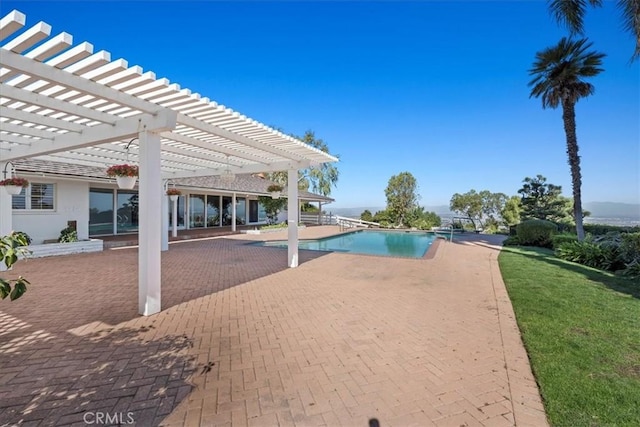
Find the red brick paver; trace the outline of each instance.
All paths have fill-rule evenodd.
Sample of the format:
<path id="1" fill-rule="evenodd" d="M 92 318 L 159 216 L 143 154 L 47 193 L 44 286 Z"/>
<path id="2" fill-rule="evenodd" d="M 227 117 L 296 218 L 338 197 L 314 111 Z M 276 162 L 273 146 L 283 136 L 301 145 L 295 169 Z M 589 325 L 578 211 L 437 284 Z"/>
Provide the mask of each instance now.
<path id="1" fill-rule="evenodd" d="M 365 425 L 374 417 L 383 426 L 546 426 L 546 418 L 496 262 L 499 247 L 490 236 L 470 236 L 440 245 L 433 259 L 419 260 L 301 251 L 299 268 L 286 269 L 287 250 L 249 245 L 246 239 L 286 237 L 281 232 L 257 236 L 239 236 L 175 243 L 163 255 L 163 313 L 143 318 L 137 315 L 137 249 L 117 249 L 101 253 L 29 260 L 18 264 L 13 273 L 25 275 L 33 284 L 26 295 L 16 302 L 0 302 L 0 425 L 83 425 L 98 413 L 133 418 L 137 425 L 198 426 L 230 425 L 237 426 Z M 337 232 L 336 227 L 315 227 L 300 231 L 303 238 Z"/>

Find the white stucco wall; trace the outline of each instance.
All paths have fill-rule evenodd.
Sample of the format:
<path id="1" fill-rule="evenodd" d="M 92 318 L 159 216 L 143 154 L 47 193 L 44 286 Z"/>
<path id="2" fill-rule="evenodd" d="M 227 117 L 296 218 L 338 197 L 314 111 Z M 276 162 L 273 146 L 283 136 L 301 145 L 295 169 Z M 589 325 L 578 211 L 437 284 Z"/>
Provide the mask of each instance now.
<path id="1" fill-rule="evenodd" d="M 23 210 L 13 210 L 12 225 L 13 230 L 26 232 L 32 239 L 32 244 L 41 244 L 44 240 L 57 239 L 61 230 L 67 227 L 67 222 L 75 220 L 77 224 L 78 238 L 81 240 L 88 239 L 89 207 L 89 182 L 59 180 L 48 178 L 29 178 L 32 183 L 52 183 L 56 185 L 55 190 L 54 203 L 55 207 L 53 211 Z"/>

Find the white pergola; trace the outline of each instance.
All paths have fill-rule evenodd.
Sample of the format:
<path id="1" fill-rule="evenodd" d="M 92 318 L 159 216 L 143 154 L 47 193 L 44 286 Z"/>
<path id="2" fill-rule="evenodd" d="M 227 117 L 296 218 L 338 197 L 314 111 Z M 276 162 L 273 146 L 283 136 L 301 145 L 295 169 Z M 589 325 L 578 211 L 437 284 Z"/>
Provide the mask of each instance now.
<path id="1" fill-rule="evenodd" d="M 168 202 L 163 190 L 168 179 L 189 177 L 288 170 L 289 182 L 297 182 L 298 170 L 338 160 L 332 156 L 168 81 L 120 59 L 111 61 L 109 51 L 94 52 L 91 43 L 73 44 L 71 35 L 63 32 L 51 38 L 51 27 L 42 21 L 25 30 L 26 16 L 20 12 L 14 10 L 0 20 L 0 170 L 10 169 L 14 160 L 30 158 L 102 167 L 128 162 L 139 164 L 139 313 L 149 315 L 160 311 L 161 251 L 168 249 Z M 288 267 L 298 266 L 298 189 L 293 185 L 288 187 L 289 239 Z M 0 236 L 12 230 L 11 196 L 0 190 Z"/>

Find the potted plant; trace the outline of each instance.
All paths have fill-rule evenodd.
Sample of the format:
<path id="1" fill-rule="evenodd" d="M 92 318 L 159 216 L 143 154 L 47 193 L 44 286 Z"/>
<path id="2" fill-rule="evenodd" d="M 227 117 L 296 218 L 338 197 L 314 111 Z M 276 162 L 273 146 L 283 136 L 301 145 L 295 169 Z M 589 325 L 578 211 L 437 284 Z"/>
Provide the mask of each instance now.
<path id="1" fill-rule="evenodd" d="M 111 177 L 115 177 L 119 188 L 128 189 L 133 189 L 135 185 L 139 172 L 138 166 L 126 164 L 120 165 L 114 165 L 109 167 L 106 171 L 107 175 Z"/>
<path id="2" fill-rule="evenodd" d="M 267 192 L 270 193 L 270 194 L 273 199 L 277 199 L 280 198 L 283 188 L 281 185 L 277 184 L 272 184 L 267 187 Z"/>
<path id="3" fill-rule="evenodd" d="M 16 195 L 20 193 L 22 189 L 29 186 L 29 181 L 23 178 L 15 177 L 4 179 L 4 180 L 0 181 L 0 186 L 4 187 L 7 192 L 11 195 Z"/>
<path id="4" fill-rule="evenodd" d="M 174 187 L 172 187 L 167 189 L 166 193 L 169 197 L 172 202 L 175 201 L 177 201 L 178 197 L 183 193 L 180 190 Z"/>

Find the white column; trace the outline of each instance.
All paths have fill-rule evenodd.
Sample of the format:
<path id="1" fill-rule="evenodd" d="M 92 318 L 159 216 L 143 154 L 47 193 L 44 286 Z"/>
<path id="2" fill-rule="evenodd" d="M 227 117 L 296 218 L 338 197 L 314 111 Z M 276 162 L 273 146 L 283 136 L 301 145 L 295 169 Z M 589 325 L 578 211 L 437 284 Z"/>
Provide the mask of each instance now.
<path id="1" fill-rule="evenodd" d="M 162 207 L 161 165 L 160 160 L 161 147 L 159 134 L 142 130 L 139 134 L 139 156 L 140 160 L 139 189 L 139 258 L 138 262 L 139 274 L 139 313 L 143 315 L 149 315 L 159 312 L 161 308 L 161 235 L 163 231 L 161 216 L 157 214 Z"/>
<path id="2" fill-rule="evenodd" d="M 12 196 L 4 188 L 0 188 L 0 236 L 4 236 L 9 234 L 13 231 L 12 220 Z M 12 175 L 12 167 L 6 162 L 0 162 L 0 171 L 4 171 L 6 167 L 7 172 L 6 176 L 0 175 L 1 179 L 10 178 Z"/>
<path id="3" fill-rule="evenodd" d="M 8 235 L 13 231 L 12 218 L 12 196 L 4 188 L 0 188 L 0 236 L 4 236 Z M 2 180 L 11 176 L 11 168 L 5 161 L 0 164 L 0 171 L 4 171 L 6 166 L 8 172 L 6 176 L 1 178 Z M 0 271 L 4 271 L 7 269 L 5 263 L 0 263 Z"/>
<path id="4" fill-rule="evenodd" d="M 298 195 L 298 189 L 297 185 L 298 179 L 298 172 L 295 168 L 288 170 L 288 195 L 287 193 L 288 201 L 288 265 L 290 268 L 294 268 L 298 266 L 298 212 L 299 208 Z"/>
<path id="5" fill-rule="evenodd" d="M 164 181 L 162 184 L 162 214 L 162 222 L 161 245 L 162 251 L 167 251 L 169 248 L 169 239 L 168 235 L 169 231 L 169 216 L 168 212 L 169 206 L 169 196 L 166 195 L 166 191 L 168 187 L 168 182 Z"/>
<path id="6" fill-rule="evenodd" d="M 234 233 L 236 230 L 236 201 L 237 201 L 236 197 L 236 193 L 234 192 L 232 195 L 232 224 L 231 229 Z"/>
<path id="7" fill-rule="evenodd" d="M 318 225 L 323 225 L 323 220 L 322 222 L 323 217 L 322 212 L 322 202 L 319 202 L 318 220 Z"/>
<path id="8" fill-rule="evenodd" d="M 177 237 L 177 218 L 178 200 L 180 196 L 177 197 L 175 201 L 172 202 L 172 222 L 171 226 L 172 230 L 172 237 Z"/>

